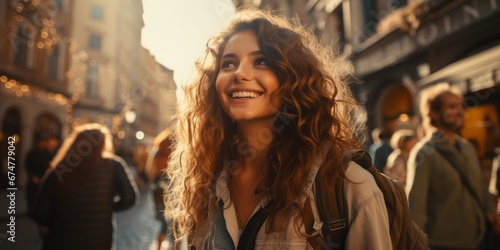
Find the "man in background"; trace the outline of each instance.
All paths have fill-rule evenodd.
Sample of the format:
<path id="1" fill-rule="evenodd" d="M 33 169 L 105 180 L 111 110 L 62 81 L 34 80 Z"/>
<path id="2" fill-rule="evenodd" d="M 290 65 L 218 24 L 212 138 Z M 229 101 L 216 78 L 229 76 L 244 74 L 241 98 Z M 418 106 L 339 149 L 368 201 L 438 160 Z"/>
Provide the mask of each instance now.
<path id="1" fill-rule="evenodd" d="M 420 110 L 426 135 L 411 151 L 408 162 L 407 184 L 406 189 L 409 201 L 410 214 L 413 219 L 428 235 L 431 249 L 485 249 L 483 244 L 487 231 L 486 222 L 500 233 L 500 218 L 496 215 L 493 203 L 481 174 L 481 168 L 473 145 L 465 139 L 459 136 L 458 132 L 464 123 L 464 107 L 461 93 L 447 84 L 439 84 L 421 92 Z"/>

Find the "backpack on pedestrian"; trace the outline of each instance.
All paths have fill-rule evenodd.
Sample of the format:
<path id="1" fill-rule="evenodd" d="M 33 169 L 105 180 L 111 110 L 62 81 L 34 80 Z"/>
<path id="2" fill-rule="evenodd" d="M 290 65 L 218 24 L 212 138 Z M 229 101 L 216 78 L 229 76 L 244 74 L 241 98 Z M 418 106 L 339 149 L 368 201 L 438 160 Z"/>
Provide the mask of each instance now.
<path id="1" fill-rule="evenodd" d="M 393 249 L 428 249 L 428 237 L 417 225 L 410 217 L 408 204 L 406 194 L 404 188 L 398 183 L 381 173 L 373 166 L 371 158 L 365 150 L 351 152 L 345 155 L 346 161 L 345 166 L 348 167 L 348 160 L 353 161 L 368 171 L 372 175 L 383 194 L 388 213 L 390 234 L 392 242 Z M 318 234 L 309 237 L 308 241 L 314 249 L 343 249 L 347 232 L 347 208 L 345 202 L 343 190 L 343 178 L 338 178 L 334 189 L 325 186 L 327 184 L 316 181 L 315 195 L 318 209 L 323 225 L 322 229 L 323 237 Z M 307 231 L 312 232 L 312 227 L 307 228 L 313 221 L 313 216 L 310 206 L 305 206 L 303 214 L 304 223 Z"/>

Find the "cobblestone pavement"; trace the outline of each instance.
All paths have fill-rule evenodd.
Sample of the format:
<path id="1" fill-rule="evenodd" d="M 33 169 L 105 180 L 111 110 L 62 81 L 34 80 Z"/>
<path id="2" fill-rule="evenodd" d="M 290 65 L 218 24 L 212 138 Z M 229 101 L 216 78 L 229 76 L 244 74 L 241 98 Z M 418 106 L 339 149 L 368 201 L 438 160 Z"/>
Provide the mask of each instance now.
<path id="1" fill-rule="evenodd" d="M 116 250 L 157 250 L 158 248 L 156 241 L 156 237 L 160 227 L 160 223 L 155 218 L 153 209 L 154 205 L 151 194 L 146 188 L 141 191 L 140 203 L 130 209 L 122 212 L 116 213 Z M 15 242 L 11 242 L 6 239 L 11 236 L 7 233 L 9 230 L 7 224 L 10 223 L 8 211 L 9 203 L 9 199 L 7 199 L 7 191 L 1 190 L 0 195 L 0 249 L 5 250 L 40 250 L 42 241 L 38 235 L 36 225 L 26 214 L 26 205 L 24 191 L 20 190 L 16 192 L 16 210 L 15 227 Z M 171 240 L 163 242 L 161 250 L 171 249 Z"/>
<path id="2" fill-rule="evenodd" d="M 141 198 L 139 204 L 130 209 L 116 214 L 116 233 L 117 239 L 116 250 L 138 250 L 142 249 L 147 250 L 154 250 L 158 249 L 156 238 L 160 229 L 160 222 L 154 218 L 156 218 L 153 199 L 151 193 L 146 190 L 141 192 Z M 171 241 L 165 241 L 162 245 L 162 250 L 170 249 Z"/>

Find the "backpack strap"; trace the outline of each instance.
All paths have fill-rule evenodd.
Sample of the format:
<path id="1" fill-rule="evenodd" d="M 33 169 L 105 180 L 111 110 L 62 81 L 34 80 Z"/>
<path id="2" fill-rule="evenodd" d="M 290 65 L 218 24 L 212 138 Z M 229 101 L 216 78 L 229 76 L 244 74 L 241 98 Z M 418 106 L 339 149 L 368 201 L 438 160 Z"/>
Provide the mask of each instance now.
<path id="1" fill-rule="evenodd" d="M 314 217 L 309 199 L 306 199 L 302 213 L 302 216 L 305 229 L 308 236 L 307 239 L 312 248 L 320 250 L 321 249 L 327 249 L 327 245 L 325 241 L 321 235 L 316 233 L 315 234 L 314 225 Z"/>
<path id="2" fill-rule="evenodd" d="M 322 231 L 324 242 L 326 243 L 327 249 L 343 249 L 347 232 L 347 209 L 344 194 L 344 188 L 343 186 L 344 182 L 342 178 L 338 178 L 335 182 L 334 188 L 328 186 L 324 183 L 316 182 L 316 201 L 321 220 L 323 221 Z"/>
<path id="3" fill-rule="evenodd" d="M 456 171 L 459 175 L 461 179 L 462 183 L 466 188 L 469 193 L 474 199 L 480 208 L 484 211 L 486 211 L 486 210 L 483 205 L 479 196 L 472 186 L 472 185 L 466 173 L 465 173 L 457 166 L 461 164 L 458 163 L 452 155 L 441 149 L 437 147 L 436 148 L 436 152 L 438 152 L 443 158 L 447 160 L 450 164 Z"/>
<path id="4" fill-rule="evenodd" d="M 237 250 L 254 250 L 255 246 L 256 237 L 261 227 L 266 220 L 269 215 L 264 209 L 264 207 L 260 207 L 258 211 L 251 217 L 245 226 L 241 235 L 238 243 Z M 273 202 L 271 200 L 266 207 Z"/>
<path id="5" fill-rule="evenodd" d="M 311 205 L 308 199 L 304 205 L 303 219 L 307 234 L 309 235 L 308 240 L 309 244 L 315 249 L 343 249 L 345 246 L 345 239 L 348 230 L 347 207 L 344 194 L 344 182 L 343 178 L 337 178 L 333 188 L 326 183 L 322 183 L 316 179 L 314 188 L 315 199 L 320 217 L 323 223 L 322 230 L 323 238 L 318 234 L 311 235 L 315 232 L 313 228 L 314 222 L 314 214 L 313 216 Z M 352 152 L 348 152 L 344 155 L 342 163 L 347 168 L 353 154 Z"/>

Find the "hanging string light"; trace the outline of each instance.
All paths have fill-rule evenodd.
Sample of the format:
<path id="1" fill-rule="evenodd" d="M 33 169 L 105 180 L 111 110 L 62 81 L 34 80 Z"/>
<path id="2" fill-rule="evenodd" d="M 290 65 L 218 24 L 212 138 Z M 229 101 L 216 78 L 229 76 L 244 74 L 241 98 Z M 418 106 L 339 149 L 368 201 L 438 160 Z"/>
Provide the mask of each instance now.
<path id="1" fill-rule="evenodd" d="M 6 75 L 0 76 L 0 80 L 2 88 L 6 93 L 10 93 L 15 96 L 20 98 L 24 97 L 29 98 L 35 98 L 40 100 L 53 102 L 61 106 L 65 106 L 66 114 L 66 121 L 70 121 L 72 116 L 72 107 L 77 99 L 78 94 L 74 93 L 72 97 L 68 98 L 63 95 L 59 93 L 55 93 L 36 87 L 25 84 L 18 81 L 14 79 L 9 79 Z"/>
<path id="2" fill-rule="evenodd" d="M 8 25 L 17 33 L 21 28 L 21 32 L 25 32 L 25 35 L 33 37 L 35 32 L 39 33 L 36 40 L 28 42 L 28 46 L 33 46 L 35 43 L 37 48 L 46 49 L 49 54 L 51 54 L 55 46 L 61 38 L 58 32 L 57 26 L 58 22 L 57 17 L 57 10 L 55 4 L 51 1 L 43 2 L 39 0 L 24 0 L 18 2 L 15 6 L 15 12 L 13 12 L 12 20 Z M 39 28 L 39 32 L 35 31 Z"/>

